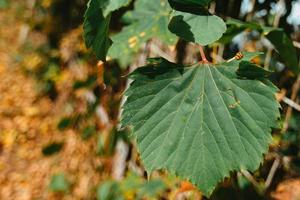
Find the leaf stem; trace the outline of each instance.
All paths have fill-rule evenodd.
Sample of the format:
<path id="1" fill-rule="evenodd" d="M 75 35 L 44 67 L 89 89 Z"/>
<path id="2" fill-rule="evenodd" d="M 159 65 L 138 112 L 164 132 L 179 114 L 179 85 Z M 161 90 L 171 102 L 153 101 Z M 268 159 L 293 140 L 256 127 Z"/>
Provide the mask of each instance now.
<path id="1" fill-rule="evenodd" d="M 201 57 L 203 63 L 209 63 L 206 57 L 202 46 L 200 45 L 199 44 L 199 49 Z"/>

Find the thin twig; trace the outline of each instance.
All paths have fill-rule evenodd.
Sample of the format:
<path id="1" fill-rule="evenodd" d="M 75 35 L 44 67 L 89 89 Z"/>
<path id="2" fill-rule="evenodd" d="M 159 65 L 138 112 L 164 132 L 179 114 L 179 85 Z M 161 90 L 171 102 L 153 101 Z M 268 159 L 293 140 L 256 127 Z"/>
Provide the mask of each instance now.
<path id="1" fill-rule="evenodd" d="M 291 101 L 294 102 L 296 101 L 297 96 L 300 86 L 300 74 L 299 76 L 298 74 L 297 79 L 293 86 L 292 91 L 291 97 Z M 292 114 L 292 108 L 293 108 L 290 104 L 290 107 L 288 107 L 285 118 L 282 130 L 281 132 L 284 133 L 286 132 L 288 128 L 288 124 L 291 116 Z M 285 104 L 286 102 L 289 106 L 290 101 L 285 101 Z M 283 100 L 285 99 L 284 97 Z M 293 103 L 292 105 L 294 105 Z"/>
<path id="2" fill-rule="evenodd" d="M 241 174 L 250 182 L 256 187 L 254 188 L 260 188 L 260 185 L 255 179 L 249 172 L 245 170 L 241 170 Z"/>
<path id="3" fill-rule="evenodd" d="M 265 189 L 267 189 L 271 184 L 274 176 L 280 164 L 281 159 L 279 158 L 281 157 L 276 157 L 273 163 L 269 173 L 265 182 Z"/>
<path id="4" fill-rule="evenodd" d="M 281 100 L 292 108 L 300 112 L 300 105 L 296 102 L 286 97 L 285 97 Z"/>
<path id="5" fill-rule="evenodd" d="M 233 57 L 228 60 L 225 62 L 230 62 L 236 59 L 234 58 L 236 57 Z"/>
<path id="6" fill-rule="evenodd" d="M 267 50 L 267 51 L 264 64 L 264 68 L 268 70 L 269 68 L 272 55 L 272 52 L 273 50 L 270 46 Z"/>
<path id="7" fill-rule="evenodd" d="M 300 42 L 294 41 L 293 40 L 293 44 L 295 47 L 300 49 Z"/>

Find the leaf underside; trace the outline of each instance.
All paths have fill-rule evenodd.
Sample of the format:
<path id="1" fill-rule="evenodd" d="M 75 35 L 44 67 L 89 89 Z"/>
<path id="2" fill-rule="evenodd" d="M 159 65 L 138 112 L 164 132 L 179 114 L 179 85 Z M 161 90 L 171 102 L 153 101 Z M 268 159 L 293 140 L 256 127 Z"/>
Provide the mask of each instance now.
<path id="1" fill-rule="evenodd" d="M 108 53 L 109 56 L 114 59 L 118 59 L 122 66 L 127 66 L 131 61 L 132 63 L 132 58 L 149 39 L 154 38 L 160 39 L 164 43 L 169 45 L 173 45 L 177 42 L 177 37 L 173 34 L 169 32 L 168 28 L 169 16 L 171 11 L 170 7 L 166 1 L 158 0 L 140 0 L 135 2 L 135 9 L 131 12 L 126 13 L 126 17 L 131 19 L 130 25 L 124 27 L 122 31 L 116 35 L 112 36 L 113 44 Z"/>
<path id="2" fill-rule="evenodd" d="M 209 196 L 217 184 L 232 171 L 247 170 L 255 170 L 259 166 L 271 140 L 271 127 L 277 127 L 277 120 L 279 116 L 279 105 L 274 96 L 274 88 L 258 80 L 240 79 L 236 72 L 239 68 L 237 64 L 231 63 L 225 65 L 197 64 L 189 67 L 185 67 L 159 59 L 147 66 L 139 68 L 131 74 L 132 83 L 126 92 L 127 100 L 123 106 L 121 123 L 122 127 L 129 126 L 133 127 L 133 134 L 136 138 L 139 151 L 146 170 L 150 172 L 154 170 L 165 169 L 172 173 L 190 181 L 198 187 L 205 195 Z"/>

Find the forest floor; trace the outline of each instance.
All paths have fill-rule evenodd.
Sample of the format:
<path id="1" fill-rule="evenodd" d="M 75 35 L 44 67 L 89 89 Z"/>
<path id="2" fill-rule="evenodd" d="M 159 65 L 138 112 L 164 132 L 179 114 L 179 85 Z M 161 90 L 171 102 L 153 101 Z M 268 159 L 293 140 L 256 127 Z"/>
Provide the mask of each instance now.
<path id="1" fill-rule="evenodd" d="M 64 97 L 59 97 L 57 101 L 53 102 L 46 96 L 40 96 L 37 91 L 35 81 L 32 77 L 25 75 L 23 69 L 15 60 L 14 56 L 18 54 L 18 50 L 20 47 L 20 39 L 19 34 L 22 30 L 22 23 L 10 15 L 8 11 L 0 11 L 0 22 L 1 26 L 0 31 L 0 199 L 11 200 L 54 199 L 81 199 L 89 197 L 99 181 L 100 176 L 96 169 L 99 164 L 99 159 L 91 152 L 96 143 L 92 141 L 83 142 L 79 134 L 72 130 L 62 131 L 57 131 L 57 124 L 61 117 L 61 112 L 64 108 Z M 63 197 L 58 194 L 54 194 L 49 191 L 49 185 L 52 175 L 63 172 L 68 180 L 73 183 L 71 191 Z M 52 142 L 64 142 L 63 148 L 58 154 L 46 157 L 42 153 L 43 147 Z"/>

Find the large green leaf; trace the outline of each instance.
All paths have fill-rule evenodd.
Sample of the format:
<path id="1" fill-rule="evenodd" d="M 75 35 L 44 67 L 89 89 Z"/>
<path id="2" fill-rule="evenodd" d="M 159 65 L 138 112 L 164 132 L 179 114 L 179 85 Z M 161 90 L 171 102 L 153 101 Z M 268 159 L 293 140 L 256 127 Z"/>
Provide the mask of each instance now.
<path id="1" fill-rule="evenodd" d="M 171 8 L 165 0 L 138 0 L 135 4 L 135 8 L 133 11 L 126 14 L 126 18 L 130 18 L 131 24 L 127 26 L 119 33 L 113 36 L 112 35 L 113 44 L 108 54 L 111 58 L 118 59 L 123 67 L 127 65 L 132 61 L 132 56 L 139 51 L 141 47 L 145 42 L 154 37 L 159 39 L 166 44 L 175 44 L 177 37 L 171 33 L 169 31 L 167 27 L 168 25 Z"/>
<path id="2" fill-rule="evenodd" d="M 278 52 L 281 58 L 287 66 L 288 67 L 294 72 L 297 74 L 300 72 L 300 67 L 299 69 L 297 55 L 295 47 L 293 45 L 292 41 L 285 32 L 281 29 L 273 29 L 267 33 L 266 34 L 266 38 L 268 38 Z"/>
<path id="3" fill-rule="evenodd" d="M 112 43 L 108 35 L 110 19 L 110 13 L 115 10 L 119 9 L 119 8 L 128 4 L 131 0 L 90 0 L 84 17 L 84 22 L 83 26 L 84 32 L 84 38 L 87 48 L 92 48 L 98 59 L 105 61 L 108 50 Z"/>
<path id="4" fill-rule="evenodd" d="M 169 29 L 171 32 L 184 39 L 191 42 L 195 42 L 201 45 L 207 45 L 214 42 L 219 39 L 226 30 L 226 25 L 222 19 L 215 15 L 211 15 L 204 10 L 197 12 L 190 13 L 179 11 L 175 11 L 169 25 Z"/>
<path id="5" fill-rule="evenodd" d="M 199 188 L 206 195 L 210 195 L 217 184 L 233 170 L 256 170 L 263 159 L 263 155 L 268 149 L 268 145 L 271 140 L 271 127 L 277 127 L 277 120 L 279 116 L 279 106 L 274 95 L 274 88 L 258 80 L 241 79 L 236 73 L 239 67 L 237 62 L 216 65 L 208 64 L 197 64 L 187 67 L 182 66 L 165 61 L 158 61 L 137 69 L 131 75 L 132 83 L 126 92 L 127 100 L 123 106 L 121 123 L 123 127 L 130 125 L 133 129 L 133 134 L 136 138 L 139 151 L 147 172 L 159 169 L 165 169 L 172 173 L 189 180 Z"/>

